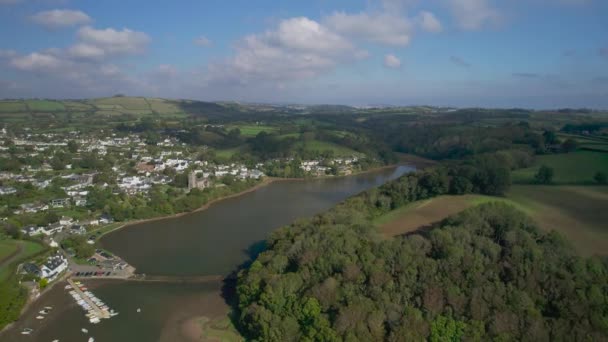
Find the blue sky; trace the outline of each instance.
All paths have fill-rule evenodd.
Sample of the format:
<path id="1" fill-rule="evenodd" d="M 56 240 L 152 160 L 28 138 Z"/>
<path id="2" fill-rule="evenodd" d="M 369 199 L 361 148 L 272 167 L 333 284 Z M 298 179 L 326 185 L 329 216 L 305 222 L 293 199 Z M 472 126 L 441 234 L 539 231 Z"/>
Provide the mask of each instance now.
<path id="1" fill-rule="evenodd" d="M 268 102 L 414 105 L 419 104 L 465 106 L 549 108 L 562 107 L 608 108 L 608 2 L 600 0 L 421 0 L 201 1 L 171 1 L 153 5 L 145 1 L 0 0 L 0 98 L 29 97 L 76 98 L 110 96 L 117 93 L 174 98 Z"/>

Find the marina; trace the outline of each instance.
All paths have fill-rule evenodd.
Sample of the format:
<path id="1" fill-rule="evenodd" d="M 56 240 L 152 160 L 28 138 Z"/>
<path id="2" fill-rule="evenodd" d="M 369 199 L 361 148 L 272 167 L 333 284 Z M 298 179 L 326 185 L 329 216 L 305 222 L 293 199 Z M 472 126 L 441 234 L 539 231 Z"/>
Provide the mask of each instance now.
<path id="1" fill-rule="evenodd" d="M 111 309 L 78 281 L 67 279 L 69 286 L 66 286 L 66 290 L 70 290 L 69 293 L 77 303 L 80 306 L 87 312 L 85 316 L 88 318 L 90 323 L 95 324 L 99 323 L 103 319 L 108 319 L 119 314 Z"/>

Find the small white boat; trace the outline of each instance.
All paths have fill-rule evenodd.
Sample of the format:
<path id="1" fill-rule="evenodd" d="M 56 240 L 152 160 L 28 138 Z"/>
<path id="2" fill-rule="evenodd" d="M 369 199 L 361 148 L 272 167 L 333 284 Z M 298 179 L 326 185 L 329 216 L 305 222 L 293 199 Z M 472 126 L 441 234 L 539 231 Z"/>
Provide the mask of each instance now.
<path id="1" fill-rule="evenodd" d="M 82 328 L 81 331 L 86 334 L 88 333 L 88 330 L 86 328 Z"/>
<path id="2" fill-rule="evenodd" d="M 41 320 L 45 318 L 44 316 L 37 316 L 36 319 Z"/>
<path id="3" fill-rule="evenodd" d="M 58 341 L 60 340 L 56 339 L 51 342 L 60 342 Z"/>
<path id="4" fill-rule="evenodd" d="M 40 313 L 38 314 L 45 315 L 49 313 L 49 311 L 47 310 L 42 310 L 38 312 Z"/>
<path id="5" fill-rule="evenodd" d="M 73 287 L 71 285 L 67 285 L 63 288 L 65 289 L 68 290 L 66 289 L 70 289 Z"/>
<path id="6" fill-rule="evenodd" d="M 92 337 L 91 336 L 88 340 L 88 342 L 94 342 L 94 338 Z"/>
<path id="7" fill-rule="evenodd" d="M 32 331 L 33 333 L 33 329 L 29 328 L 26 328 L 22 330 L 21 334 L 25 335 L 29 335 Z"/>
<path id="8" fill-rule="evenodd" d="M 137 313 L 140 313 L 141 311 L 141 310 L 139 307 L 137 310 Z"/>
<path id="9" fill-rule="evenodd" d="M 50 306 L 47 306 L 43 308 L 46 310 L 51 310 L 54 308 Z"/>
<path id="10" fill-rule="evenodd" d="M 89 319 L 90 323 L 95 324 L 96 324 L 100 323 L 100 319 L 97 317 L 93 317 Z"/>

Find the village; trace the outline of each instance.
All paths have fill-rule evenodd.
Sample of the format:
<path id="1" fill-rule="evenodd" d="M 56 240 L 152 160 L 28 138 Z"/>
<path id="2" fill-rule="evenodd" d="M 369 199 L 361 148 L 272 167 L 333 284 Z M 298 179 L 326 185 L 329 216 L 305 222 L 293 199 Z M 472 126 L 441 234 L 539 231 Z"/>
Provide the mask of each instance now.
<path id="1" fill-rule="evenodd" d="M 79 277 L 130 277 L 135 270 L 124 261 L 108 252 L 97 248 L 97 241 L 105 233 L 131 220 L 165 215 L 188 210 L 200 204 L 202 196 L 220 196 L 231 188 L 240 189 L 260 181 L 278 167 L 293 167 L 299 170 L 296 174 L 311 177 L 322 177 L 334 175 L 351 175 L 359 157 L 323 158 L 308 160 L 289 158 L 253 162 L 233 160 L 223 161 L 204 157 L 209 148 L 189 146 L 173 136 L 165 136 L 152 143 L 141 135 L 97 132 L 85 134 L 77 131 L 61 133 L 35 133 L 27 128 L 12 132 L 3 127 L 0 131 L 0 158 L 6 161 L 0 170 L 0 222 L 13 237 L 41 242 L 53 251 L 42 259 L 20 265 L 19 271 L 30 279 L 39 279 L 30 286 L 34 292 L 59 278 L 66 272 Z M 165 209 L 175 196 L 187 204 L 182 209 L 175 206 Z M 16 157 L 21 163 L 11 163 Z"/>

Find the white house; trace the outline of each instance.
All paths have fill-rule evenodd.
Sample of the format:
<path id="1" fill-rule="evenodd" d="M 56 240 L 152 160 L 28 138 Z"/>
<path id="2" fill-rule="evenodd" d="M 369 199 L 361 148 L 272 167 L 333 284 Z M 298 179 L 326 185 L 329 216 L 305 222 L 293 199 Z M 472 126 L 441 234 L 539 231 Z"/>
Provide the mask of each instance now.
<path id="1" fill-rule="evenodd" d="M 41 273 L 42 278 L 48 279 L 49 281 L 53 281 L 58 275 L 67 269 L 68 265 L 67 259 L 63 255 L 58 253 L 58 254 L 49 257 L 46 263 L 41 267 L 42 275 Z"/>
<path id="2" fill-rule="evenodd" d="M 21 229 L 22 233 L 30 236 L 34 236 L 36 235 L 43 234 L 44 233 L 44 229 L 45 228 L 32 225 L 28 226 L 27 226 Z"/>

